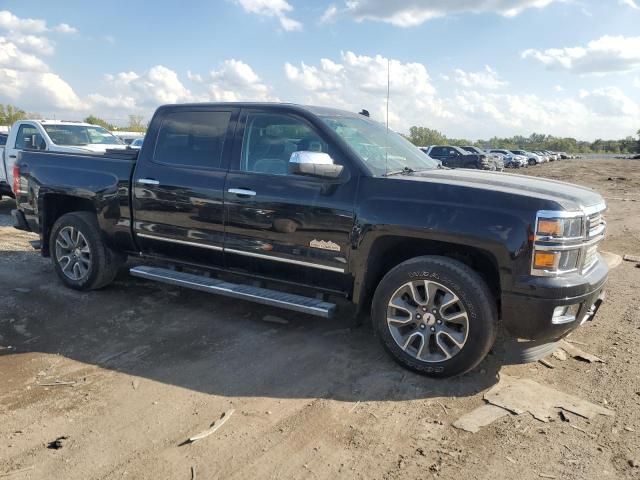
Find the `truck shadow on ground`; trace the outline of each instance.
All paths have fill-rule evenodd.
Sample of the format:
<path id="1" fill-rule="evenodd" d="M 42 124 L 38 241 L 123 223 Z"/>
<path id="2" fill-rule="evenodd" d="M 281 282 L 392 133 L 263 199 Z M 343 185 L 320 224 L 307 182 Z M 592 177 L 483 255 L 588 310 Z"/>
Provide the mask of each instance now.
<path id="1" fill-rule="evenodd" d="M 400 400 L 446 396 L 466 396 L 473 395 L 495 384 L 499 367 L 499 356 L 490 355 L 476 371 L 455 379 L 435 380 L 414 374 L 400 367 L 390 359 L 368 325 L 349 327 L 350 318 L 338 318 L 329 321 L 121 276 L 113 286 L 98 292 L 81 293 L 62 288 L 48 263 L 37 258 L 38 267 L 28 269 L 12 284 L 8 282 L 6 271 L 0 273 L 0 288 L 9 294 L 0 299 L 0 344 L 13 347 L 4 355 L 31 352 L 54 353 L 84 363 L 206 393 L 231 397 L 328 398 L 347 401 Z M 264 320 L 266 315 L 274 316 L 284 323 L 272 323 Z"/>

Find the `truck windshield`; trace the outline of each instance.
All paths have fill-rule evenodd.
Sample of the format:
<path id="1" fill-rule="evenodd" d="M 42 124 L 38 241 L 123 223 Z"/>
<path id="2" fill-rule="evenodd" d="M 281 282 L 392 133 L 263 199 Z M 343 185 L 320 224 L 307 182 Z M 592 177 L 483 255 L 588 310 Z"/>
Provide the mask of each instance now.
<path id="1" fill-rule="evenodd" d="M 321 116 L 324 122 L 332 128 L 360 157 L 374 175 L 383 175 L 389 172 L 408 169 L 414 171 L 438 168 L 439 162 L 429 157 L 417 147 L 400 135 L 390 130 L 388 132 L 385 126 L 364 117 L 332 116 Z"/>
<path id="2" fill-rule="evenodd" d="M 93 144 L 119 145 L 124 143 L 121 140 L 102 127 L 94 126 L 72 125 L 42 125 L 53 142 L 58 145 L 75 146 L 79 146 Z"/>

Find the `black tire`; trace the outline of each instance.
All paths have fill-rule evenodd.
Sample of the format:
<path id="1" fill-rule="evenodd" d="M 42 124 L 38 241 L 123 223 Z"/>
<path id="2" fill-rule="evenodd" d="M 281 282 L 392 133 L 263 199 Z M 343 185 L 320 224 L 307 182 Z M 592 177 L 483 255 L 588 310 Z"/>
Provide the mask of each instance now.
<path id="1" fill-rule="evenodd" d="M 496 304 L 487 285 L 478 273 L 459 261 L 439 256 L 423 256 L 411 259 L 400 264 L 388 272 L 380 282 L 375 292 L 372 307 L 372 319 L 374 330 L 379 337 L 384 347 L 398 363 L 411 370 L 430 377 L 445 378 L 465 373 L 477 366 L 485 357 L 493 345 L 498 331 L 498 317 Z M 455 294 L 463 304 L 468 317 L 468 330 L 465 343 L 457 353 L 447 360 L 432 362 L 424 361 L 404 351 L 396 342 L 387 323 L 388 304 L 396 291 L 408 281 L 427 280 L 439 283 Z"/>
<path id="2" fill-rule="evenodd" d="M 120 267 L 125 262 L 125 257 L 113 251 L 104 243 L 95 214 L 88 212 L 72 212 L 62 216 L 55 222 L 50 235 L 50 249 L 53 266 L 58 276 L 67 287 L 82 291 L 99 289 L 106 286 L 112 282 L 117 274 Z M 63 267 L 57 256 L 56 242 L 59 238 L 60 232 L 66 227 L 70 227 L 78 231 L 84 236 L 89 249 L 91 261 L 85 275 L 78 279 L 73 279 L 63 272 Z"/>

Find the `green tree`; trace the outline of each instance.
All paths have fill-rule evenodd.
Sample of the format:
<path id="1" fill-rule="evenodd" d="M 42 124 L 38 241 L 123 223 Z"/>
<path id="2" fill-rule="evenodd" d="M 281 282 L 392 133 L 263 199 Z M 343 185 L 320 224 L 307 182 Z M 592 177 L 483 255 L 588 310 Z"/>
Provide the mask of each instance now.
<path id="1" fill-rule="evenodd" d="M 408 138 L 415 146 L 423 146 L 436 145 L 446 143 L 446 138 L 443 134 L 436 130 L 425 127 L 412 126 L 410 129 Z"/>
<path id="2" fill-rule="evenodd" d="M 131 114 L 129 117 L 129 123 L 126 129 L 133 132 L 145 132 L 147 128 L 143 122 L 144 120 L 143 116 Z"/>
<path id="3" fill-rule="evenodd" d="M 104 128 L 108 130 L 114 130 L 115 126 L 105 120 L 94 115 L 90 115 L 83 120 L 83 121 L 90 124 L 102 126 Z"/>
<path id="4" fill-rule="evenodd" d="M 27 113 L 16 106 L 0 104 L 0 125 L 7 126 L 11 126 L 15 122 L 19 120 L 27 119 Z"/>

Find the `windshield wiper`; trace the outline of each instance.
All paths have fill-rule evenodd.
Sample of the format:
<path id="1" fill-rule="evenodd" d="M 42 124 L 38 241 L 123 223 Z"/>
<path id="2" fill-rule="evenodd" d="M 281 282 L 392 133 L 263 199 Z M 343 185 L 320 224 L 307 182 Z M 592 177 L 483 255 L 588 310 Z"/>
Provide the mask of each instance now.
<path id="1" fill-rule="evenodd" d="M 415 170 L 412 168 L 406 166 L 402 168 L 404 169 L 393 171 L 388 172 L 383 176 L 403 175 L 412 174 L 410 173 L 415 173 Z"/>

